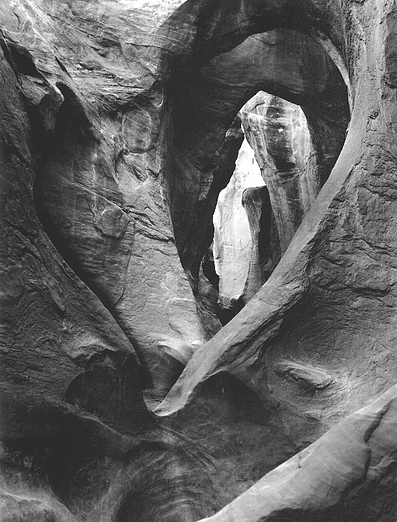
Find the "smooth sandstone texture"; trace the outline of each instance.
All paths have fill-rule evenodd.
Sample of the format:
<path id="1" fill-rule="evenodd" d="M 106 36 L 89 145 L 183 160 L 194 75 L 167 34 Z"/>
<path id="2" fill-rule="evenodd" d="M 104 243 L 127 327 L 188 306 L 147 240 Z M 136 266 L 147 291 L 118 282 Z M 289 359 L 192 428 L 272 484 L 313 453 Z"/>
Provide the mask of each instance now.
<path id="1" fill-rule="evenodd" d="M 310 209 L 321 187 L 321 177 L 318 166 L 317 156 L 312 140 L 305 115 L 299 106 L 289 103 L 282 99 L 262 93 L 258 93 L 242 108 L 242 117 L 243 127 L 249 141 L 254 150 L 260 166 L 262 176 L 268 189 L 272 208 L 274 215 L 279 239 L 281 252 L 285 252 L 304 216 Z"/>
<path id="2" fill-rule="evenodd" d="M 243 205 L 243 195 L 246 188 L 264 185 L 258 164 L 255 159 L 254 152 L 245 139 L 241 146 L 236 163 L 236 167 L 227 187 L 219 195 L 217 205 L 214 214 L 214 246 L 213 246 L 215 269 L 219 277 L 219 298 L 227 307 L 227 302 L 233 299 L 237 300 L 243 293 L 249 269 L 250 256 L 253 239 L 251 235 L 249 220 Z"/>
<path id="3" fill-rule="evenodd" d="M 23 64 L 18 70 L 23 98 L 31 110 L 35 136 L 41 136 L 34 149 L 38 159 L 35 189 L 36 206 L 43 226 L 62 256 L 83 281 L 96 293 L 118 322 L 138 351 L 141 361 L 155 388 L 168 387 L 157 369 L 166 350 L 191 353 L 206 340 L 188 282 L 181 268 L 173 236 L 164 190 L 162 157 L 165 152 L 157 145 L 161 139 L 162 94 L 156 86 L 156 64 L 149 64 L 156 51 L 156 45 L 146 47 L 148 35 L 144 25 L 127 37 L 129 20 L 137 13 L 133 5 L 103 9 L 100 4 L 86 6 L 78 1 L 72 8 L 66 2 L 56 6 L 38 2 L 35 10 L 24 4 L 15 7 L 20 26 L 9 28 L 12 42 L 13 29 L 21 32 L 20 41 L 27 40 L 28 48 Z M 31 26 L 44 36 L 45 44 L 37 46 L 25 26 Z M 133 59 L 141 45 L 144 50 L 141 57 Z M 18 49 L 13 54 L 18 66 Z M 139 10 L 139 16 L 145 19 L 144 10 Z"/>
<path id="4" fill-rule="evenodd" d="M 310 128 L 315 129 L 316 136 L 314 145 L 318 158 L 318 171 L 319 185 L 325 181 L 342 147 L 349 115 L 346 87 L 340 74 L 321 46 L 311 39 L 295 31 L 279 30 L 247 38 L 238 46 L 213 58 L 203 66 L 195 55 L 180 58 L 184 65 L 174 64 L 170 59 L 168 90 L 172 105 L 172 117 L 174 132 L 170 154 L 170 201 L 176 240 L 183 266 L 190 271 L 194 280 L 201 259 L 212 239 L 210 224 L 216 201 L 214 197 L 230 178 L 240 144 L 232 144 L 230 133 L 224 134 L 232 124 L 238 111 L 261 89 L 282 96 L 291 102 L 301 104 L 308 120 Z M 226 153 L 234 161 L 232 170 L 223 158 Z M 279 198 L 274 193 L 273 200 L 278 203 Z M 261 166 L 263 162 L 258 154 L 257 160 Z M 251 139 L 251 146 L 255 147 L 255 143 Z M 283 241 L 284 249 L 288 241 Z"/>
<path id="5" fill-rule="evenodd" d="M 370 519 L 377 520 L 375 513 L 382 500 L 377 497 L 377 490 L 381 489 L 383 481 L 387 482 L 387 470 L 391 463 L 390 459 L 396 450 L 396 442 L 389 445 L 391 433 L 396 429 L 395 413 L 397 405 L 396 395 L 397 387 L 396 385 L 372 404 L 354 413 L 331 429 L 316 442 L 271 472 L 217 514 L 202 521 L 248 522 L 285 521 L 361 520 L 369 516 L 365 511 L 370 506 Z M 397 503 L 396 498 L 385 508 L 386 518 L 391 520 Z M 379 448 L 388 453 L 379 461 Z M 363 496 L 368 496 L 365 509 L 362 504 Z M 395 491 L 395 483 L 390 490 Z"/>
<path id="6" fill-rule="evenodd" d="M 252 241 L 248 275 L 245 283 L 244 296 L 243 296 L 245 304 L 254 296 L 270 275 L 279 261 L 281 252 L 279 239 L 267 186 L 262 186 L 246 189 L 243 194 L 243 204 L 247 214 L 250 228 Z"/>
<path id="7" fill-rule="evenodd" d="M 2 332 L 2 520 L 74 520 L 128 522 L 193 522 L 199 520 L 286 520 L 345 522 L 394 522 L 396 518 L 396 313 L 396 66 L 396 8 L 393 0 L 327 2 L 322 0 L 168 1 L 78 1 L 23 0 L 0 4 L 1 37 L 0 144 L 2 243 L 1 280 Z M 218 195 L 231 178 L 242 139 L 237 113 L 259 90 L 300 105 L 306 117 L 316 160 L 319 196 L 306 185 L 302 193 L 314 202 L 300 225 L 294 216 L 286 229 L 290 242 L 275 270 L 242 310 L 208 342 L 204 342 L 220 327 L 213 315 L 203 309 L 203 261 L 213 240 L 212 218 Z M 275 185 L 272 199 L 282 198 Z"/>
<path id="8" fill-rule="evenodd" d="M 161 411 L 175 411 L 189 400 L 196 383 L 222 369 L 236 370 L 249 386 L 266 395 L 265 379 L 259 360 L 265 353 L 269 363 L 293 352 L 297 362 L 307 359 L 321 362 L 324 366 L 341 372 L 342 377 L 334 395 L 336 416 L 361 404 L 379 390 L 376 376 L 368 371 L 366 355 L 359 363 L 354 346 L 362 345 L 363 339 L 394 337 L 392 318 L 388 312 L 386 302 L 394 301 L 392 288 L 386 282 L 393 272 L 393 256 L 388 257 L 390 269 L 383 265 L 386 261 L 379 233 L 375 244 L 373 236 L 366 244 L 364 230 L 372 230 L 383 212 L 365 213 L 351 203 L 366 196 L 374 205 L 379 195 L 359 188 L 364 178 L 373 183 L 377 177 L 366 176 L 370 159 L 365 144 L 365 134 L 367 126 L 363 121 L 367 115 L 371 128 L 370 132 L 372 147 L 377 143 L 372 125 L 378 126 L 379 146 L 383 151 L 387 125 L 376 111 L 383 109 L 387 121 L 395 105 L 387 100 L 394 94 L 383 80 L 382 71 L 372 55 L 350 49 L 351 78 L 356 98 L 347 139 L 332 174 L 307 215 L 273 275 L 246 308 L 193 357 L 181 378 L 166 399 Z M 366 67 L 378 69 L 378 84 L 371 85 L 364 82 Z M 284 313 L 295 305 L 306 294 L 300 305 L 287 314 L 276 342 L 263 346 L 278 332 Z M 372 263 L 367 257 L 376 256 L 376 249 L 383 259 L 376 274 L 369 269 Z M 368 38 L 373 38 L 373 48 L 379 47 L 382 35 L 368 27 Z M 268 375 L 272 385 L 280 386 L 280 392 L 285 385 L 271 370 Z M 354 367 L 361 366 L 346 378 L 345 368 L 349 366 L 348 359 Z M 362 319 L 360 330 L 348 325 L 357 323 L 357 312 Z M 356 391 L 354 397 L 345 392 L 352 385 Z M 376 310 L 377 320 L 373 322 L 371 302 Z M 354 8 L 349 20 L 354 20 L 359 15 Z M 358 28 L 353 23 L 350 28 L 353 37 Z M 394 378 L 387 367 L 385 375 L 389 375 L 391 385 Z M 381 168 L 382 175 L 388 177 L 390 170 Z M 347 222 L 345 216 L 348 207 L 352 216 Z M 356 255 L 359 244 L 361 253 L 369 248 L 365 255 Z M 378 308 L 378 299 L 385 300 L 385 304 Z M 331 251 L 337 258 L 327 261 Z M 302 415 L 307 407 L 303 398 Z M 387 231 L 388 248 L 392 248 Z M 382 11 L 377 8 L 378 17 L 382 17 Z M 290 394 L 288 385 L 284 397 Z M 365 17 L 366 8 L 359 12 Z M 297 406 L 296 402 L 292 405 L 292 412 Z M 362 77 L 356 72 L 361 68 Z M 256 373 L 257 381 L 251 376 Z M 251 366 L 252 373 L 246 369 Z"/>
<path id="9" fill-rule="evenodd" d="M 244 132 L 248 139 L 243 142 L 236 160 L 236 167 L 227 187 L 220 192 L 214 215 L 214 253 L 215 269 L 219 277 L 219 302 L 223 308 L 235 308 L 235 313 L 252 298 L 268 278 L 279 260 L 281 253 L 285 251 L 304 216 L 310 209 L 321 187 L 321 174 L 316 151 L 313 144 L 305 115 L 299 106 L 260 91 L 243 106 L 239 114 Z"/>
<path id="10" fill-rule="evenodd" d="M 1 163 L 2 185 L 2 259 L 1 264 L 2 352 L 2 430 L 7 437 L 41 436 L 48 430 L 55 429 L 58 414 L 71 408 L 63 399 L 81 376 L 91 377 L 94 387 L 100 385 L 99 372 L 106 371 L 110 379 L 125 380 L 125 390 L 108 389 L 108 400 L 118 407 L 113 411 L 108 411 L 93 398 L 92 408 L 103 409 L 104 418 L 112 424 L 133 428 L 135 422 L 139 424 L 148 416 L 142 398 L 143 375 L 133 346 L 110 313 L 99 300 L 75 274 L 58 253 L 44 232 L 35 212 L 33 193 L 36 157 L 32 143 L 34 137 L 16 72 L 12 67 L 15 63 L 6 46 L 1 55 L 2 64 L 1 75 L 2 92 L 1 103 L 2 158 Z M 47 98 L 43 103 L 56 108 L 60 99 L 50 89 Z M 76 400 L 84 402 L 90 391 L 82 389 Z M 34 420 L 39 410 L 43 418 L 40 422 Z M 27 60 L 28 66 L 32 63 L 29 56 L 18 54 Z M 41 78 L 43 93 L 48 84 Z M 125 392 L 129 400 L 125 404 Z"/>

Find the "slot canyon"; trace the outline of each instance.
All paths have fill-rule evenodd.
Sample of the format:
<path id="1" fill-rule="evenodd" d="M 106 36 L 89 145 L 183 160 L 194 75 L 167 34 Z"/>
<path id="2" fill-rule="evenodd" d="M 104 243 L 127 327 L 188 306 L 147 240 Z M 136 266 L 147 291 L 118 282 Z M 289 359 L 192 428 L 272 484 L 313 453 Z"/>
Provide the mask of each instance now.
<path id="1" fill-rule="evenodd" d="M 2 0 L 0 4 L 0 165 L 1 182 L 0 341 L 1 367 L 0 521 L 15 522 L 397 522 L 397 0 Z"/>

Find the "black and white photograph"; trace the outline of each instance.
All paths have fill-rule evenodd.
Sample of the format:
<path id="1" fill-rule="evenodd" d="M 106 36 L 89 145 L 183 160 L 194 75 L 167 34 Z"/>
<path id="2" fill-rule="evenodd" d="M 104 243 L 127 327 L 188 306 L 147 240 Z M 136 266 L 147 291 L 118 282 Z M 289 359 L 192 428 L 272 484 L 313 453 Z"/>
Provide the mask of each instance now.
<path id="1" fill-rule="evenodd" d="M 0 0 L 0 522 L 397 522 L 397 0 Z"/>

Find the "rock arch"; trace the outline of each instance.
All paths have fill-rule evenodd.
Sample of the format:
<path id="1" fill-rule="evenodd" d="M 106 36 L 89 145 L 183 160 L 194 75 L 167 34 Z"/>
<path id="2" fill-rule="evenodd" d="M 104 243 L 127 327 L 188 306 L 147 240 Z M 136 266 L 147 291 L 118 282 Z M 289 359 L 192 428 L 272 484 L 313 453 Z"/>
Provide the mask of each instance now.
<path id="1" fill-rule="evenodd" d="M 375 179 L 367 176 L 368 166 L 372 161 L 368 155 L 366 132 L 375 125 L 379 134 L 374 147 L 384 147 L 380 144 L 385 136 L 378 110 L 393 110 L 389 103 L 393 95 L 382 78 L 382 65 L 375 63 L 367 47 L 361 47 L 361 51 L 349 49 L 347 57 L 336 34 L 331 40 L 342 51 L 341 56 L 350 67 L 349 73 L 352 84 L 352 118 L 344 146 L 331 175 L 273 275 L 245 309 L 201 350 L 196 353 L 159 411 L 166 412 L 176 411 L 189 400 L 197 383 L 221 369 L 229 369 L 266 397 L 266 375 L 258 362 L 258 354 L 268 351 L 268 362 L 293 353 L 293 357 L 304 361 L 311 358 L 310 353 L 318 354 L 323 331 L 335 331 L 331 344 L 343 360 L 357 361 L 352 346 L 365 344 L 374 336 L 393 335 L 390 321 L 380 309 L 375 334 L 370 303 L 372 295 L 390 296 L 391 287 L 382 283 L 392 269 L 391 257 L 385 266 L 381 243 L 365 240 L 363 235 L 370 234 L 372 220 L 377 221 L 377 216 L 367 220 L 364 208 L 367 204 L 387 198 L 387 194 L 367 185 L 375 183 Z M 365 402 L 369 388 L 373 387 L 370 395 L 377 392 L 376 378 L 369 386 L 365 355 L 361 360 L 361 376 L 355 373 L 352 381 L 341 379 L 336 396 L 340 416 Z M 348 30 L 354 39 L 363 28 L 358 21 L 360 16 L 366 16 L 368 6 L 358 13 L 356 8 L 345 6 L 344 16 L 352 24 Z M 347 324 L 354 324 L 356 309 L 368 316 L 367 333 L 350 328 Z M 350 263 L 354 257 L 353 243 L 366 251 L 369 271 L 361 272 L 363 260 Z M 368 67 L 374 67 L 381 74 L 365 85 L 357 70 L 368 71 Z M 316 361 L 327 361 L 325 354 L 334 353 L 327 341 L 323 355 L 316 355 Z M 298 328 L 310 333 L 310 340 L 294 338 Z M 353 222 L 346 223 L 342 217 L 345 206 L 349 206 Z M 348 400 L 345 392 L 350 385 L 361 391 Z M 331 370 L 339 365 L 332 356 L 326 364 Z M 270 372 L 272 386 L 284 386 Z M 341 36 L 348 28 L 343 22 L 336 31 Z M 347 250 L 335 247 L 341 236 Z M 375 264 L 381 270 L 375 275 L 372 271 L 374 256 L 377 260 Z M 367 33 L 374 46 L 379 46 L 378 38 Z M 358 206 L 354 210 L 348 202 L 357 201 Z M 343 304 L 336 295 L 344 295 Z M 258 323 L 252 320 L 257 313 Z M 343 16 L 340 11 L 332 16 Z M 360 277 L 365 277 L 366 283 L 361 282 Z M 388 175 L 382 167 L 382 175 Z M 390 147 L 390 138 L 385 138 Z M 324 247 L 324 256 L 319 252 Z"/>

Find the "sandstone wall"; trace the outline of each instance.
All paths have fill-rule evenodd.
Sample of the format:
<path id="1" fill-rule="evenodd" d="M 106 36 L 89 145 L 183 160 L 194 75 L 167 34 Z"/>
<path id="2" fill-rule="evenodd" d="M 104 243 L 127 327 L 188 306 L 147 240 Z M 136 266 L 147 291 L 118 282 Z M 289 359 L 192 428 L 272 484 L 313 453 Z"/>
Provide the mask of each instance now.
<path id="1" fill-rule="evenodd" d="M 396 6 L 393 0 L 342 1 L 290 0 L 214 2 L 207 0 L 140 1 L 25 0 L 1 3 L 0 167 L 1 171 L 2 440 L 1 519 L 172 522 L 201 520 L 271 520 L 393 522 L 397 516 L 395 423 L 396 197 Z M 217 325 L 203 312 L 199 286 L 200 265 L 213 239 L 212 218 L 218 195 L 231 178 L 242 139 L 236 114 L 260 90 L 300 105 L 308 122 L 321 189 L 292 238 L 298 220 L 287 226 L 290 242 L 272 275 L 239 313 L 207 342 Z"/>

